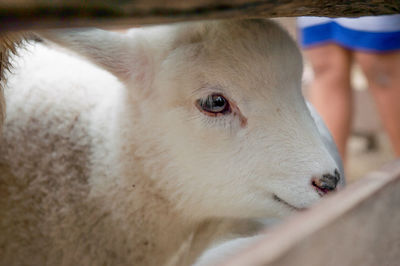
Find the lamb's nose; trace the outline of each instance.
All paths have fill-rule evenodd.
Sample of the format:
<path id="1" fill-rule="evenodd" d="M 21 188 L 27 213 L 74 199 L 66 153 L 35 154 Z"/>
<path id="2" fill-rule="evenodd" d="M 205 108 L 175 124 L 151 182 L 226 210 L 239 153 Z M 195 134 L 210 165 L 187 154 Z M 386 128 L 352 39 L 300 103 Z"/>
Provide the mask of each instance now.
<path id="1" fill-rule="evenodd" d="M 317 177 L 312 178 L 311 182 L 312 186 L 316 189 L 319 195 L 322 196 L 331 191 L 335 190 L 338 183 L 340 179 L 340 175 L 337 169 L 335 169 L 334 174 L 325 174 L 321 177 L 315 178 Z"/>

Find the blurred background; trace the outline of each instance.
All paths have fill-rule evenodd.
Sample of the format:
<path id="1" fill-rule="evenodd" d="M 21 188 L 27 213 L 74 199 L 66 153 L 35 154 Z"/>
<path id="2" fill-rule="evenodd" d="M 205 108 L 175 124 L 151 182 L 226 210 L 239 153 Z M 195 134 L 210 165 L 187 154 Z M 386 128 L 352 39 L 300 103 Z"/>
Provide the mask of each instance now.
<path id="1" fill-rule="evenodd" d="M 346 176 L 348 182 L 354 181 L 362 177 L 367 173 L 373 170 L 377 170 L 386 163 L 396 158 L 387 135 L 384 130 L 371 95 L 368 91 L 368 84 L 363 73 L 358 65 L 354 63 L 351 74 L 351 82 L 354 100 L 354 114 L 350 138 L 347 147 Z M 303 91 L 306 98 L 308 94 L 308 90 L 313 79 L 313 71 L 311 66 L 304 55 L 304 61 L 305 65 L 303 79 Z M 288 30 L 291 35 L 298 41 L 298 35 L 296 23 L 296 18 L 278 18 L 273 20 L 275 20 Z"/>

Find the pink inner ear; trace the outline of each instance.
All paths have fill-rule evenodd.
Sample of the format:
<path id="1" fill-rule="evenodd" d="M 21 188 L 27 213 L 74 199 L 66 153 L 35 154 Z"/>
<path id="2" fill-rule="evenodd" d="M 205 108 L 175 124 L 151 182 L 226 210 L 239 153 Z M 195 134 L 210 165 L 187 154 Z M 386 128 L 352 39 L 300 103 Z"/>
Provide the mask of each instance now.
<path id="1" fill-rule="evenodd" d="M 137 82 L 141 82 L 141 83 L 145 81 L 146 75 L 146 69 L 148 65 L 148 59 L 144 57 L 143 56 L 136 66 L 136 71 L 137 73 L 135 78 Z"/>
<path id="2" fill-rule="evenodd" d="M 149 65 L 150 63 L 148 58 L 144 56 L 141 56 L 141 58 L 135 62 L 134 63 L 134 67 L 133 71 L 129 71 L 129 75 L 133 75 L 134 77 L 135 82 L 137 82 L 141 84 L 149 82 L 148 81 L 148 80 L 151 76 L 151 70 Z"/>
<path id="3" fill-rule="evenodd" d="M 138 82 L 143 83 L 145 80 L 146 75 L 145 75 L 144 71 L 140 71 L 135 77 L 135 80 Z"/>

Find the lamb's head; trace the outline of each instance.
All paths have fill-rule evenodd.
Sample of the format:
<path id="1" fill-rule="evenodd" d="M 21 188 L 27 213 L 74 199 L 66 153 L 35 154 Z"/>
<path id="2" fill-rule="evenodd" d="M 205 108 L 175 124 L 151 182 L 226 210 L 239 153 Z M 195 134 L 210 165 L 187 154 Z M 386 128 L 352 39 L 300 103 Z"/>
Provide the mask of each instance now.
<path id="1" fill-rule="evenodd" d="M 66 37 L 52 38 L 57 42 L 65 45 L 112 72 L 125 83 L 137 111 L 136 126 L 141 128 L 144 151 L 148 151 L 149 176 L 155 180 L 170 201 L 185 214 L 194 219 L 225 216 L 232 217 L 282 217 L 297 209 L 307 208 L 327 192 L 335 189 L 340 178 L 334 161 L 324 146 L 304 101 L 301 91 L 302 60 L 296 45 L 284 31 L 272 22 L 265 20 L 237 20 L 187 23 L 150 29 L 137 29 L 124 36 L 98 31 L 71 33 Z"/>

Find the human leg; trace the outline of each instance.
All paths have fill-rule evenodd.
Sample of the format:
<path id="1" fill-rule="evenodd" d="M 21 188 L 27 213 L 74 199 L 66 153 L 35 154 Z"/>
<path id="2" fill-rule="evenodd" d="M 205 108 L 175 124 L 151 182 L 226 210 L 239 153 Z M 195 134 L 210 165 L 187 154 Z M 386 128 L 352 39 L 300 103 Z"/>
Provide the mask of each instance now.
<path id="1" fill-rule="evenodd" d="M 364 72 L 369 83 L 369 89 L 374 98 L 384 126 L 391 141 L 396 156 L 400 157 L 400 51 L 395 52 L 383 53 L 380 54 L 376 53 L 355 52 L 355 58 Z"/>
<path id="2" fill-rule="evenodd" d="M 328 128 L 331 132 L 341 154 L 343 161 L 345 161 L 346 145 L 350 133 L 352 112 L 352 96 L 350 84 L 351 56 L 351 52 L 340 46 L 333 44 L 328 44 L 324 45 L 318 46 L 306 50 L 306 55 L 312 65 L 314 72 L 314 80 L 310 89 L 310 100 L 324 120 Z"/>

